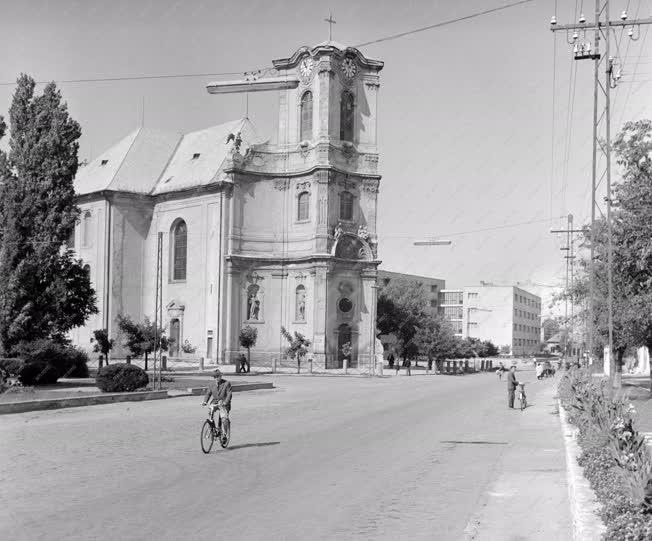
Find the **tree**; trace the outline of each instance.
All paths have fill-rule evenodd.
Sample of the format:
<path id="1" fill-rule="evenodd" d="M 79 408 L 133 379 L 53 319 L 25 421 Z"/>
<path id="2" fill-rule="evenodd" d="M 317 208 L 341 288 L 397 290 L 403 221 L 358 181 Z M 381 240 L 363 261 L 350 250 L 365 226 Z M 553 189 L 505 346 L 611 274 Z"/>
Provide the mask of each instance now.
<path id="1" fill-rule="evenodd" d="M 73 232 L 79 213 L 74 201 L 73 181 L 78 167 L 78 142 L 81 132 L 79 124 L 69 116 L 67 107 L 54 83 L 47 84 L 42 95 L 34 95 L 35 81 L 27 75 L 20 75 L 10 109 L 10 130 L 9 153 L 0 152 L 0 353 L 9 354 L 19 342 L 47 338 L 63 341 L 66 333 L 73 328 L 84 324 L 89 315 L 96 313 L 95 298 L 88 272 L 83 269 L 82 262 L 73 258 L 73 252 L 64 247 Z M 6 127 L 3 120 L 0 124 L 0 136 L 4 134 Z"/>
<path id="2" fill-rule="evenodd" d="M 490 340 L 484 340 L 483 344 L 485 348 L 486 357 L 494 357 L 498 355 L 499 354 L 499 350 L 497 346 Z"/>
<path id="3" fill-rule="evenodd" d="M 145 361 L 145 370 L 148 370 L 148 357 L 150 353 L 156 349 L 167 351 L 172 341 L 165 336 L 165 329 L 161 327 L 157 329 L 148 317 L 144 318 L 143 322 L 134 322 L 130 317 L 119 314 L 117 318 L 119 328 L 124 337 L 124 345 L 135 358 L 144 355 Z"/>
<path id="4" fill-rule="evenodd" d="M 452 357 L 456 346 L 456 339 L 451 324 L 441 315 L 434 313 L 429 313 L 421 322 L 411 342 L 415 344 L 419 353 L 426 356 L 429 361 L 436 360 L 438 369 L 441 369 L 441 361 Z"/>
<path id="5" fill-rule="evenodd" d="M 239 339 L 240 345 L 247 350 L 247 359 L 248 367 L 252 366 L 251 365 L 250 356 L 250 349 L 255 346 L 257 339 L 258 330 L 248 325 L 240 330 Z"/>
<path id="6" fill-rule="evenodd" d="M 511 352 L 511 345 L 507 344 L 500 346 L 500 354 L 509 355 Z"/>
<path id="7" fill-rule="evenodd" d="M 300 367 L 301 359 L 305 357 L 311 344 L 309 340 L 305 338 L 302 334 L 295 331 L 294 336 L 282 326 L 281 329 L 281 335 L 285 338 L 289 345 L 285 350 L 285 355 L 292 359 L 297 359 L 297 373 L 300 373 Z"/>
<path id="8" fill-rule="evenodd" d="M 614 354 L 611 358 L 613 387 L 620 387 L 623 357 L 628 347 L 652 346 L 652 315 L 649 308 L 652 297 L 652 223 L 649 218 L 652 213 L 652 120 L 643 120 L 635 122 L 627 122 L 612 144 L 616 159 L 622 170 L 622 181 L 614 185 L 612 198 L 613 290 L 613 332 Z M 604 219 L 596 220 L 594 229 L 584 245 L 589 248 L 592 242 L 595 253 L 595 265 L 594 296 L 591 300 L 588 284 L 588 260 L 583 260 L 580 265 L 580 277 L 572 291 L 564 292 L 560 298 L 570 298 L 576 306 L 581 306 L 580 319 L 586 322 L 589 318 L 589 304 L 593 303 L 593 323 L 596 350 L 608 344 L 607 263 L 607 225 Z"/>
<path id="9" fill-rule="evenodd" d="M 542 323 L 544 334 L 544 341 L 546 341 L 556 334 L 556 333 L 560 332 L 561 328 L 558 319 L 548 317 Z"/>
<path id="10" fill-rule="evenodd" d="M 107 329 L 100 329 L 93 331 L 93 336 L 90 341 L 94 343 L 93 351 L 97 353 L 101 353 L 106 361 L 107 365 L 110 363 L 108 357 L 110 352 L 113 348 L 114 340 L 109 338 L 109 334 Z"/>
<path id="11" fill-rule="evenodd" d="M 397 352 L 399 356 L 405 359 L 415 358 L 418 354 L 419 350 L 417 346 L 413 341 L 418 330 L 432 313 L 428 304 L 428 296 L 422 284 L 416 284 L 403 280 L 397 280 L 382 289 L 379 294 L 377 308 L 377 327 L 381 334 L 395 334 L 397 341 Z"/>

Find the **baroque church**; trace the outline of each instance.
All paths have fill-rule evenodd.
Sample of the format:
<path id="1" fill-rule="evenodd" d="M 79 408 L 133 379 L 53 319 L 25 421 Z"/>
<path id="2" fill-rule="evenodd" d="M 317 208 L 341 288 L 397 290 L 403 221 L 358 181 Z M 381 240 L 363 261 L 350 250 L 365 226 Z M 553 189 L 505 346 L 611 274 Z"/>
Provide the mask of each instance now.
<path id="1" fill-rule="evenodd" d="M 274 144 L 260 138 L 248 118 L 181 135 L 145 128 L 134 131 L 80 170 L 74 182 L 81 216 L 71 244 L 89 269 L 100 311 L 71 336 L 79 346 L 90 350 L 93 329 L 107 328 L 118 346 L 111 356 L 124 357 L 116 318 L 121 313 L 135 320 L 154 319 L 158 292 L 163 302 L 163 324 L 173 343 L 167 355 L 172 358 L 203 357 L 209 362 L 228 363 L 241 353 L 238 336 L 246 325 L 258 329 L 258 340 L 251 352 L 253 366 L 271 363 L 272 358 L 280 359 L 287 342 L 281 337 L 281 327 L 304 334 L 310 341 L 314 367 L 342 368 L 345 343 L 351 346 L 350 367 L 371 362 L 375 333 L 377 257 L 376 216 L 379 184 L 376 116 L 381 61 L 368 59 L 358 50 L 329 40 L 313 47 L 300 47 L 291 57 L 274 60 L 275 77 L 254 80 L 211 83 L 206 87 L 210 93 L 268 90 L 279 92 L 278 142 Z M 157 288 L 157 259 L 162 262 L 162 286 Z M 196 348 L 195 354 L 183 353 L 182 345 L 186 340 Z"/>

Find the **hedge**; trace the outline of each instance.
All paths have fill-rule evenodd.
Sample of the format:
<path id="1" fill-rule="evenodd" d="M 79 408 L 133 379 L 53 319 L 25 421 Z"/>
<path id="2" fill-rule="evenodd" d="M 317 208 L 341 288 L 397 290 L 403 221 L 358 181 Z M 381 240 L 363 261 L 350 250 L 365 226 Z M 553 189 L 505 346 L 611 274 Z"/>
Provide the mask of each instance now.
<path id="1" fill-rule="evenodd" d="M 632 404 L 626 404 L 622 399 L 614 398 L 605 381 L 596 381 L 587 370 L 574 368 L 566 372 L 559 383 L 559 395 L 563 406 L 568 412 L 570 421 L 579 428 L 578 442 L 582 450 L 578 462 L 601 504 L 600 514 L 607 528 L 604 539 L 608 541 L 632 541 L 652 539 L 652 510 L 645 505 L 646 487 L 652 485 L 652 458 L 647 448 L 645 438 L 636 428 L 636 412 Z"/>
<path id="2" fill-rule="evenodd" d="M 139 367 L 131 364 L 113 364 L 100 368 L 96 377 L 96 382 L 99 389 L 105 392 L 130 392 L 144 387 L 150 382 L 147 373 Z"/>

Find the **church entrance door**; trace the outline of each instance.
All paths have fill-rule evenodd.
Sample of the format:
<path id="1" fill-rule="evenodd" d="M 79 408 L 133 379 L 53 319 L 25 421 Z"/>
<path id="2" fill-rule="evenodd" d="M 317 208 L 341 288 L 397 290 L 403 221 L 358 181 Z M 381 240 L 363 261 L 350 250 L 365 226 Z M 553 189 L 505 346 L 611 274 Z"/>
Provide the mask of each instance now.
<path id="1" fill-rule="evenodd" d="M 180 340 L 180 323 L 179 319 L 174 319 L 171 321 L 170 332 L 170 336 L 171 344 L 169 350 L 170 357 L 174 358 L 179 356 L 180 346 L 179 342 Z"/>
<path id="2" fill-rule="evenodd" d="M 348 356 L 348 367 L 353 368 L 357 367 L 357 359 L 354 358 L 351 339 L 351 330 L 350 326 L 346 324 L 339 325 L 338 342 L 338 367 L 343 369 L 343 363 L 345 355 L 343 351 L 345 344 L 349 344 L 351 352 Z"/>

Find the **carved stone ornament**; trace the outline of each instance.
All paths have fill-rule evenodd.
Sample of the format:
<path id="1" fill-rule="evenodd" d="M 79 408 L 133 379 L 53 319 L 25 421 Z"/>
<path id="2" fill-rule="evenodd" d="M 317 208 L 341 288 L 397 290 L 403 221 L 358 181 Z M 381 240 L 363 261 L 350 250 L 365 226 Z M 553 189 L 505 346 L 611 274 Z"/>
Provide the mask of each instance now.
<path id="1" fill-rule="evenodd" d="M 275 189 L 283 191 L 283 190 L 287 190 L 289 187 L 290 182 L 289 179 L 278 179 L 274 180 L 274 187 Z"/>
<path id="2" fill-rule="evenodd" d="M 368 192 L 377 193 L 378 191 L 379 182 L 377 180 L 373 179 L 365 179 L 363 182 L 363 189 Z"/>
<path id="3" fill-rule="evenodd" d="M 357 233 L 358 237 L 366 241 L 369 237 L 370 235 L 365 225 L 360 225 Z"/>
<path id="4" fill-rule="evenodd" d="M 308 181 L 304 181 L 306 182 L 299 182 L 296 184 L 296 188 L 298 191 L 309 190 L 311 186 L 311 183 Z"/>
<path id="5" fill-rule="evenodd" d="M 346 190 L 350 190 L 355 189 L 356 185 L 356 184 L 347 178 L 338 181 L 338 185 L 345 189 Z"/>
<path id="6" fill-rule="evenodd" d="M 308 275 L 303 273 L 304 272 L 300 272 L 295 275 L 295 277 L 296 281 L 300 284 L 305 282 L 306 278 L 308 278 Z"/>
<path id="7" fill-rule="evenodd" d="M 351 295 L 353 293 L 354 289 L 353 285 L 348 281 L 343 281 L 338 284 L 338 290 L 342 296 L 347 297 Z"/>
<path id="8" fill-rule="evenodd" d="M 260 281 L 264 280 L 264 277 L 260 276 L 255 270 L 247 274 L 247 281 L 253 284 L 256 284 Z"/>

